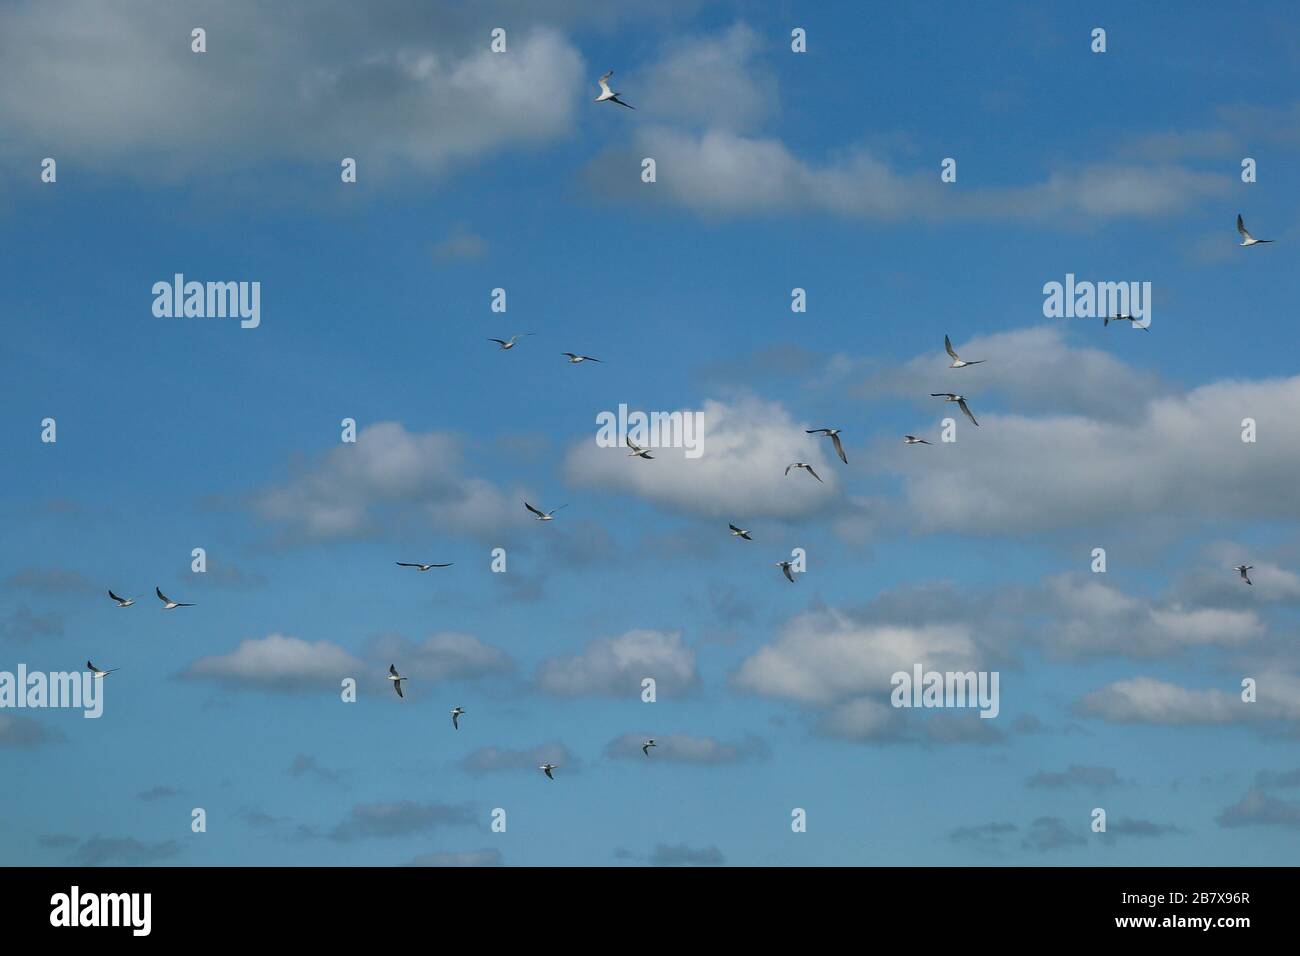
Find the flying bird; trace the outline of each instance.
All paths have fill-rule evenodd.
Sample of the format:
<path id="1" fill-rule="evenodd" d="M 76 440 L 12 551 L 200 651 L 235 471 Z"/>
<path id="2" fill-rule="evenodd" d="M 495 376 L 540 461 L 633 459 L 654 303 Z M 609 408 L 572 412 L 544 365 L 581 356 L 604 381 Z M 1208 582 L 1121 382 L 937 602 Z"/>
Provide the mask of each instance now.
<path id="1" fill-rule="evenodd" d="M 841 429 L 835 428 L 818 428 L 820 429 L 806 430 L 807 434 L 823 434 L 831 438 L 836 452 L 842 461 L 847 465 L 847 459 L 839 436 Z"/>
<path id="2" fill-rule="evenodd" d="M 458 720 L 460 716 L 467 712 L 461 707 L 457 706 L 451 712 L 451 718 L 455 729 L 459 730 Z"/>
<path id="3" fill-rule="evenodd" d="M 729 523 L 729 527 L 731 531 L 731 535 L 742 538 L 746 540 L 752 540 L 752 539 L 748 531 Z"/>
<path id="4" fill-rule="evenodd" d="M 499 344 L 499 350 L 509 350 L 515 347 L 517 340 L 524 335 L 532 335 L 532 333 L 515 334 L 508 340 L 490 337 L 487 340 L 495 342 Z"/>
<path id="5" fill-rule="evenodd" d="M 1239 244 L 1243 247 L 1273 242 L 1273 240 L 1263 240 L 1254 238 L 1245 227 L 1242 215 L 1240 213 L 1237 218 L 1237 229 L 1242 237 L 1242 242 Z"/>
<path id="6" fill-rule="evenodd" d="M 602 93 L 593 101 L 598 103 L 601 102 L 610 101 L 631 109 L 636 109 L 620 99 L 619 100 L 620 93 L 609 88 L 608 81 L 614 71 L 610 70 L 599 79 L 598 83 Z"/>
<path id="7" fill-rule="evenodd" d="M 1242 579 L 1249 585 L 1254 586 L 1248 576 L 1248 571 L 1253 569 L 1253 566 L 1248 566 L 1242 565 L 1234 567 L 1234 570 L 1238 571 Z"/>
<path id="8" fill-rule="evenodd" d="M 196 605 L 187 603 L 181 603 L 173 601 L 164 595 L 156 585 L 156 592 L 157 596 L 163 603 L 163 610 L 170 610 L 182 607 L 190 607 Z"/>
<path id="9" fill-rule="evenodd" d="M 657 747 L 656 741 L 652 738 L 645 741 L 642 746 L 643 753 L 647 756 L 650 748 Z"/>
<path id="10" fill-rule="evenodd" d="M 399 562 L 395 562 L 396 566 L 417 568 L 421 572 L 426 572 L 433 568 L 442 568 L 451 566 L 455 563 L 431 564 L 411 563 Z"/>
<path id="11" fill-rule="evenodd" d="M 966 404 L 965 397 L 951 393 L 930 393 L 932 397 L 944 397 L 946 401 L 957 403 L 968 419 L 976 426 L 979 424 L 976 420 Z"/>
<path id="12" fill-rule="evenodd" d="M 925 439 L 910 435 L 905 435 L 903 439 L 905 443 L 910 445 L 917 444 L 933 444 Z"/>
<path id="13" fill-rule="evenodd" d="M 1110 321 L 1117 321 L 1115 322 L 1126 321 L 1132 323 L 1133 327 L 1145 330 L 1150 330 L 1148 325 L 1139 324 L 1139 320 L 1135 317 L 1131 315 L 1124 315 L 1117 312 L 1116 315 L 1104 317 L 1104 326 L 1108 326 Z"/>
<path id="14" fill-rule="evenodd" d="M 109 589 L 108 594 L 117 604 L 117 607 L 123 607 L 121 608 L 132 606 L 135 602 L 135 598 L 123 598 L 117 595 Z"/>
<path id="15" fill-rule="evenodd" d="M 89 659 L 87 662 L 87 667 L 93 674 L 95 678 L 103 678 L 119 669 L 119 668 L 104 670 L 97 668 Z"/>
<path id="16" fill-rule="evenodd" d="M 405 698 L 400 683 L 408 678 L 400 677 L 396 670 L 395 665 L 390 664 L 388 679 L 393 682 L 393 685 L 399 698 Z"/>
<path id="17" fill-rule="evenodd" d="M 629 439 L 625 439 L 627 447 L 630 449 L 628 457 L 638 457 L 649 460 L 653 460 L 653 456 L 648 453 L 648 450 L 641 448 Z"/>
<path id="18" fill-rule="evenodd" d="M 533 506 L 525 501 L 524 503 L 527 510 L 536 516 L 536 520 L 543 521 L 547 521 L 554 520 L 554 515 L 556 511 L 560 510 L 568 505 L 563 505 L 549 512 L 543 512 Z"/>
<path id="19" fill-rule="evenodd" d="M 569 360 L 569 364 L 578 364 L 587 361 L 600 363 L 602 360 L 589 356 L 568 352 L 564 352 L 563 355 L 568 356 Z"/>
<path id="20" fill-rule="evenodd" d="M 539 769 L 543 771 L 547 777 L 553 780 L 554 779 L 551 771 L 558 768 L 558 765 L 554 765 L 549 763 L 544 764 L 539 766 Z"/>
<path id="21" fill-rule="evenodd" d="M 945 348 L 948 354 L 953 360 L 948 368 L 961 368 L 976 364 L 982 364 L 987 360 L 980 360 L 966 361 L 961 359 L 955 351 L 952 346 L 949 336 L 945 334 Z"/>
<path id="22" fill-rule="evenodd" d="M 792 562 L 788 561 L 782 561 L 775 563 L 775 565 L 781 567 L 785 576 L 792 583 L 796 582 L 792 574 Z"/>
<path id="23" fill-rule="evenodd" d="M 790 470 L 795 468 L 805 470 L 820 482 L 823 481 L 810 464 L 802 462 L 797 462 L 788 465 L 785 471 L 785 475 L 788 476 Z"/>

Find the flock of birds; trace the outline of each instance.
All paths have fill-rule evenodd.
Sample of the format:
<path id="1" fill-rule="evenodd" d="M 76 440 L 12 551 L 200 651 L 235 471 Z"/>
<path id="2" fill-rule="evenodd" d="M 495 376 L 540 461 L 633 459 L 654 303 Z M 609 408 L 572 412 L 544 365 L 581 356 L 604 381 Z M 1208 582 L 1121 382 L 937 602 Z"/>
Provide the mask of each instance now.
<path id="1" fill-rule="evenodd" d="M 805 430 L 806 434 L 823 436 L 830 439 L 836 455 L 845 464 L 849 463 L 840 436 L 841 428 L 823 427 Z M 634 110 L 607 83 L 613 74 L 612 69 L 598 79 L 600 95 L 593 101 L 613 103 Z M 951 360 L 948 369 L 961 369 L 985 363 L 985 359 L 963 360 L 954 349 L 949 336 L 944 336 L 944 347 Z M 963 395 L 951 392 L 936 392 L 929 395 L 956 404 L 973 425 L 979 426 Z M 1243 218 L 1239 213 L 1236 224 L 1244 247 L 1270 243 L 1274 240 L 1254 238 L 1245 226 Z M 558 511 L 567 505 L 545 512 L 525 500 L 524 507 L 539 522 L 553 521 Z M 404 699 L 402 684 L 409 679 L 401 676 L 394 664 L 390 664 L 387 677 L 399 698 Z M 399 567 L 414 568 L 421 572 L 453 566 L 454 562 L 440 563 L 394 562 Z M 522 338 L 534 333 L 517 333 L 507 339 L 489 338 L 502 351 L 513 350 Z M 809 462 L 790 463 L 785 470 L 786 477 L 793 470 L 805 470 L 820 483 L 824 481 Z M 648 450 L 625 438 L 629 457 L 654 460 Z M 165 611 L 196 605 L 171 600 L 156 587 L 155 592 Z M 572 352 L 562 352 L 570 364 L 603 361 L 591 356 Z M 794 584 L 794 561 L 784 560 L 775 563 L 790 582 Z M 104 678 L 120 668 L 100 669 L 88 660 L 87 667 L 96 679 Z M 109 589 L 108 594 L 120 609 L 135 605 L 135 598 L 122 598 Z M 750 531 L 729 523 L 731 536 L 753 541 Z M 450 712 L 453 728 L 459 731 L 459 719 L 468 712 L 457 705 Z M 902 440 L 908 445 L 933 444 L 928 439 L 906 434 Z M 1234 568 L 1246 584 L 1252 585 L 1248 573 L 1255 566 L 1239 565 Z M 1132 315 L 1103 316 L 1105 327 L 1112 321 L 1137 321 Z M 550 780 L 559 765 L 547 762 L 538 767 Z M 641 748 L 646 757 L 657 745 L 654 738 L 643 741 Z"/>

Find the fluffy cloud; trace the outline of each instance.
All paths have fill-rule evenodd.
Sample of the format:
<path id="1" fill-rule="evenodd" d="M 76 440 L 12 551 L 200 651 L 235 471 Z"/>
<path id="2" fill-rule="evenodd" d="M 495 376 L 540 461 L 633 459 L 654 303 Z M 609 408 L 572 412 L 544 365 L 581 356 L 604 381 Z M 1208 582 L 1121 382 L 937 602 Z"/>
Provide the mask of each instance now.
<path id="1" fill-rule="evenodd" d="M 342 677 L 359 675 L 365 671 L 365 665 L 339 646 L 326 641 L 310 642 L 294 637 L 275 633 L 261 639 L 246 639 L 230 654 L 204 657 L 192 663 L 181 675 L 186 678 L 214 680 L 231 686 L 284 690 L 302 690 L 324 687 L 338 687 Z"/>
<path id="2" fill-rule="evenodd" d="M 291 537 L 315 540 L 362 537 L 401 523 L 422 522 L 429 527 L 469 533 L 493 531 L 524 514 L 518 496 L 507 498 L 489 481 L 463 476 L 466 469 L 458 439 L 446 432 L 410 433 L 397 422 L 380 422 L 360 430 L 355 445 L 334 447 L 292 480 L 262 491 L 253 498 L 253 509 L 266 521 L 282 525 Z"/>
<path id="3" fill-rule="evenodd" d="M 625 449 L 598 447 L 594 437 L 571 448 L 566 461 L 566 478 L 575 485 L 633 493 L 667 509 L 715 517 L 742 514 L 758 517 L 795 517 L 825 510 L 828 501 L 834 498 L 839 477 L 826 456 L 825 442 L 805 434 L 805 428 L 821 426 L 796 422 L 782 405 L 749 397 L 730 403 L 708 400 L 701 409 L 703 425 L 702 454 L 696 458 L 686 458 L 680 449 L 662 449 L 652 461 L 630 460 Z M 784 475 L 786 467 L 795 460 L 811 463 L 825 483 L 820 483 L 802 471 Z"/>
<path id="4" fill-rule="evenodd" d="M 343 0 L 324 0 L 311 6 L 226 4 L 212 7 L 200 18 L 208 32 L 208 52 L 197 56 L 189 48 L 194 16 L 185 6 L 158 0 L 119 5 L 73 0 L 54 18 L 34 3 L 0 7 L 0 60 L 9 78 L 22 77 L 24 83 L 0 82 L 0 118 L 13 144 L 42 144 L 43 155 L 72 155 L 82 166 L 115 166 L 135 157 L 149 172 L 278 160 L 338 163 L 341 155 L 361 156 L 363 175 L 376 176 L 396 165 L 434 172 L 497 150 L 545 142 L 569 131 L 585 80 L 581 56 L 558 32 L 530 25 L 527 13 L 510 18 L 509 55 L 492 54 L 479 23 L 446 5 L 434 12 L 409 4 L 381 3 L 363 8 Z"/>
<path id="5" fill-rule="evenodd" d="M 382 661 L 401 661 L 400 672 L 417 683 L 432 683 L 458 679 L 466 679 L 508 672 L 514 667 L 513 662 L 504 652 L 467 634 L 444 632 L 430 635 L 420 642 L 413 644 L 397 636 L 384 636 L 373 642 L 372 656 Z M 408 684 L 408 688 L 417 689 Z"/>
<path id="6" fill-rule="evenodd" d="M 1243 703 L 1238 695 L 1214 689 L 1195 690 L 1147 677 L 1138 677 L 1115 682 L 1088 694 L 1079 701 L 1077 707 L 1081 713 L 1115 723 L 1138 723 L 1174 725 L 1223 724 L 1249 719 L 1251 708 L 1259 705 Z"/>
<path id="7" fill-rule="evenodd" d="M 656 680 L 656 695 L 671 696 L 683 694 L 693 686 L 697 678 L 695 652 L 685 644 L 680 631 L 670 632 L 637 629 L 616 637 L 593 640 L 577 655 L 548 658 L 539 665 L 536 677 L 537 686 L 547 693 L 569 697 L 584 696 L 637 697 L 641 692 L 641 682 L 645 677 Z"/>

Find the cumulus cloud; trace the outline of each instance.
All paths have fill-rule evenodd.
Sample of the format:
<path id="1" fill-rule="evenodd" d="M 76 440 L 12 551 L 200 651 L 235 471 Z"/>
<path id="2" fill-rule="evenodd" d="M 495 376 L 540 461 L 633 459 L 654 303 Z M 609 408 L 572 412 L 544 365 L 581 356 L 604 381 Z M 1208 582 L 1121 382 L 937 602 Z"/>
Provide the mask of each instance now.
<path id="1" fill-rule="evenodd" d="M 304 690 L 326 687 L 337 688 L 342 678 L 363 673 L 366 667 L 340 646 L 326 641 L 310 642 L 295 637 L 274 633 L 262 639 L 243 640 L 236 649 L 228 654 L 203 657 L 191 663 L 181 675 L 186 678 L 211 680 L 236 687 L 288 690 Z"/>
<path id="2" fill-rule="evenodd" d="M 1227 828 L 1236 828 L 1248 826 L 1278 826 L 1300 830 L 1300 802 L 1280 798 L 1270 794 L 1259 788 L 1252 788 L 1236 803 L 1224 809 L 1216 818 L 1217 825 Z"/>
<path id="3" fill-rule="evenodd" d="M 327 161 L 337 169 L 340 156 L 358 156 L 364 176 L 377 177 L 396 166 L 432 173 L 499 150 L 544 143 L 570 130 L 585 80 L 581 56 L 560 33 L 531 24 L 526 12 L 511 19 L 509 56 L 493 54 L 475 22 L 446 4 L 434 16 L 416 6 L 383 2 L 363 8 L 343 0 L 326 0 L 301 9 L 289 5 L 225 4 L 205 10 L 208 53 L 192 54 L 189 40 L 194 18 L 185 6 L 159 0 L 113 5 L 73 0 L 54 18 L 32 3 L 0 7 L 0 62 L 9 81 L 0 83 L 0 119 L 11 143 L 45 150 L 42 155 L 74 155 L 80 165 L 131 169 L 180 171 L 263 161 Z"/>
<path id="4" fill-rule="evenodd" d="M 550 657 L 539 664 L 536 676 L 537 686 L 545 692 L 565 697 L 592 696 L 627 697 L 634 700 L 641 692 L 641 681 L 645 678 L 655 679 L 657 695 L 669 696 L 680 695 L 691 689 L 697 680 L 695 652 L 685 644 L 681 631 L 670 632 L 636 629 L 617 637 L 594 639 L 577 655 Z"/>
<path id="5" fill-rule="evenodd" d="M 750 735 L 735 743 L 723 742 L 714 737 L 679 734 L 660 736 L 648 732 L 624 734 L 610 742 L 605 749 L 605 756 L 613 758 L 646 758 L 641 748 L 645 740 L 655 738 L 656 744 L 650 755 L 656 762 L 670 762 L 704 766 L 728 765 L 765 758 L 770 751 L 765 742 L 756 736 Z"/>
<path id="6" fill-rule="evenodd" d="M 750 516 L 791 518 L 823 511 L 835 495 L 839 478 L 826 456 L 825 443 L 805 434 L 805 428 L 820 426 L 796 421 L 780 403 L 746 397 L 730 402 L 707 400 L 700 409 L 703 425 L 702 455 L 688 459 L 679 448 L 656 451 L 654 461 L 628 464 L 626 449 L 598 447 L 594 436 L 572 447 L 566 457 L 566 478 L 573 485 L 633 493 L 669 510 L 716 517 L 742 513 Z M 812 464 L 824 484 L 799 471 L 785 476 L 786 467 L 797 460 Z M 798 494 L 791 494 L 793 482 L 802 482 Z"/>
<path id="7" fill-rule="evenodd" d="M 446 432 L 410 433 L 398 422 L 378 422 L 359 431 L 355 445 L 333 447 L 289 481 L 260 491 L 252 499 L 253 510 L 265 520 L 282 526 L 290 539 L 321 540 L 365 537 L 402 524 L 421 523 L 426 527 L 465 533 L 485 533 L 505 527 L 508 521 L 524 514 L 517 495 L 508 497 L 488 480 L 465 476 L 467 469 L 458 438 Z"/>
<path id="8" fill-rule="evenodd" d="M 776 107 L 777 93 L 775 80 L 770 73 L 757 67 L 753 62 L 762 47 L 759 35 L 745 23 L 739 21 L 717 36 L 675 37 L 665 57 L 639 73 L 646 81 L 638 85 L 637 107 L 649 117 L 687 124 L 738 129 L 750 126 L 771 114 Z M 702 84 L 707 84 L 711 95 L 700 96 Z"/>
<path id="9" fill-rule="evenodd" d="M 1113 723 L 1184 725 L 1211 724 L 1225 724 L 1249 719 L 1254 713 L 1249 709 L 1259 705 L 1243 703 L 1238 695 L 1215 689 L 1192 689 L 1147 677 L 1138 677 L 1114 682 L 1083 697 L 1076 706 L 1080 712 Z"/>
<path id="10" fill-rule="evenodd" d="M 380 661 L 402 661 L 401 672 L 420 684 L 429 684 L 458 679 L 467 679 L 508 672 L 513 669 L 513 662 L 504 652 L 467 634 L 451 632 L 444 632 L 429 635 L 421 641 L 413 643 L 394 635 L 383 636 L 373 641 L 371 656 Z M 408 684 L 411 690 L 419 689 Z"/>
<path id="11" fill-rule="evenodd" d="M 902 481 L 909 522 L 925 531 L 998 534 L 1036 532 L 1071 527 L 1097 527 L 1154 517 L 1195 519 L 1206 514 L 1235 520 L 1300 518 L 1300 497 L 1290 493 L 1300 462 L 1300 377 L 1254 381 L 1225 381 L 1202 386 L 1182 394 L 1156 397 L 1133 410 L 1128 420 L 1109 422 L 1081 416 L 1028 417 L 975 410 L 984 428 L 967 428 L 951 450 L 962 481 L 952 481 L 952 469 L 935 469 L 919 456 L 894 455 L 887 464 Z M 1241 442 L 1242 421 L 1248 417 L 1257 421 L 1261 440 L 1253 444 Z"/>

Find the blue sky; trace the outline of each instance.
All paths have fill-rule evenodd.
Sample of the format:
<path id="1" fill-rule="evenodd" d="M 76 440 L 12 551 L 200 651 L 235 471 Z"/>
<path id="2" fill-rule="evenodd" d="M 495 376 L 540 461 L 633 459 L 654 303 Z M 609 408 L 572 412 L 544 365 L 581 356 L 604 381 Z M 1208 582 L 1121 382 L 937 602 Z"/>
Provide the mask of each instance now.
<path id="1" fill-rule="evenodd" d="M 916 4 L 871 14 L 858 4 L 625 3 L 592 19 L 587 4 L 316 4 L 300 15 L 271 4 L 8 4 L 0 13 L 0 209 L 10 237 L 3 263 L 4 546 L 0 548 L 0 671 L 115 667 L 98 721 L 65 709 L 0 713 L 0 856 L 8 863 L 307 864 L 1281 864 L 1293 861 L 1300 829 L 1300 677 L 1294 653 L 1299 558 L 1300 383 L 1293 360 L 1300 126 L 1298 27 L 1286 4 L 1254 4 L 1248 16 L 1198 2 L 1171 13 L 1125 5 Z M 1000 672 L 1000 716 L 891 710 L 889 675 L 912 666 Z M 1070 274 L 1092 281 L 1152 283 L 1151 330 L 1043 316 L 1043 285 Z M 662 448 L 650 463 L 595 444 L 597 414 L 629 408 L 704 412 L 704 454 Z M 262 322 L 153 316 L 151 286 L 180 272 L 191 280 L 260 282 Z M 964 392 L 981 423 L 938 441 L 948 390 Z M 607 69 L 634 111 L 592 102 Z M 773 563 L 805 548 L 809 570 L 790 585 Z M 805 428 L 842 427 L 848 465 Z M 1238 248 L 1236 214 L 1273 246 Z M 984 365 L 949 370 L 942 337 Z M 404 701 L 382 679 L 390 662 L 410 676 Z M 563 510 L 547 525 L 529 519 L 523 500 Z M 153 587 L 195 607 L 161 613 Z M 455 561 L 423 575 L 394 561 Z M 504 354 L 485 339 L 533 332 Z M 640 701 L 641 677 L 659 680 L 658 701 Z M 340 443 L 341 419 L 356 419 L 360 441 Z M 358 182 L 340 182 L 342 158 L 358 160 Z M 340 702 L 345 676 L 359 680 L 358 702 Z M 826 484 L 783 468 L 812 461 Z M 207 29 L 207 53 L 190 52 L 193 27 Z M 957 182 L 939 182 L 944 157 L 957 159 Z M 39 181 L 43 158 L 57 160 L 57 183 Z M 1092 28 L 1107 30 L 1107 52 L 1090 52 Z M 807 810 L 807 833 L 791 832 L 791 809 Z M 207 574 L 190 572 L 195 547 L 207 549 Z M 489 50 L 492 28 L 507 30 L 507 52 Z M 657 182 L 640 182 L 642 158 L 656 159 Z M 1242 418 L 1258 421 L 1258 441 L 1241 442 Z M 1244 677 L 1258 680 L 1258 701 L 1240 701 Z M 1090 832 L 1095 807 L 1108 812 L 1107 834 Z M 40 442 L 44 418 L 57 419 L 57 443 Z M 141 600 L 115 609 L 106 589 Z M 564 350 L 603 359 L 571 367 Z"/>

